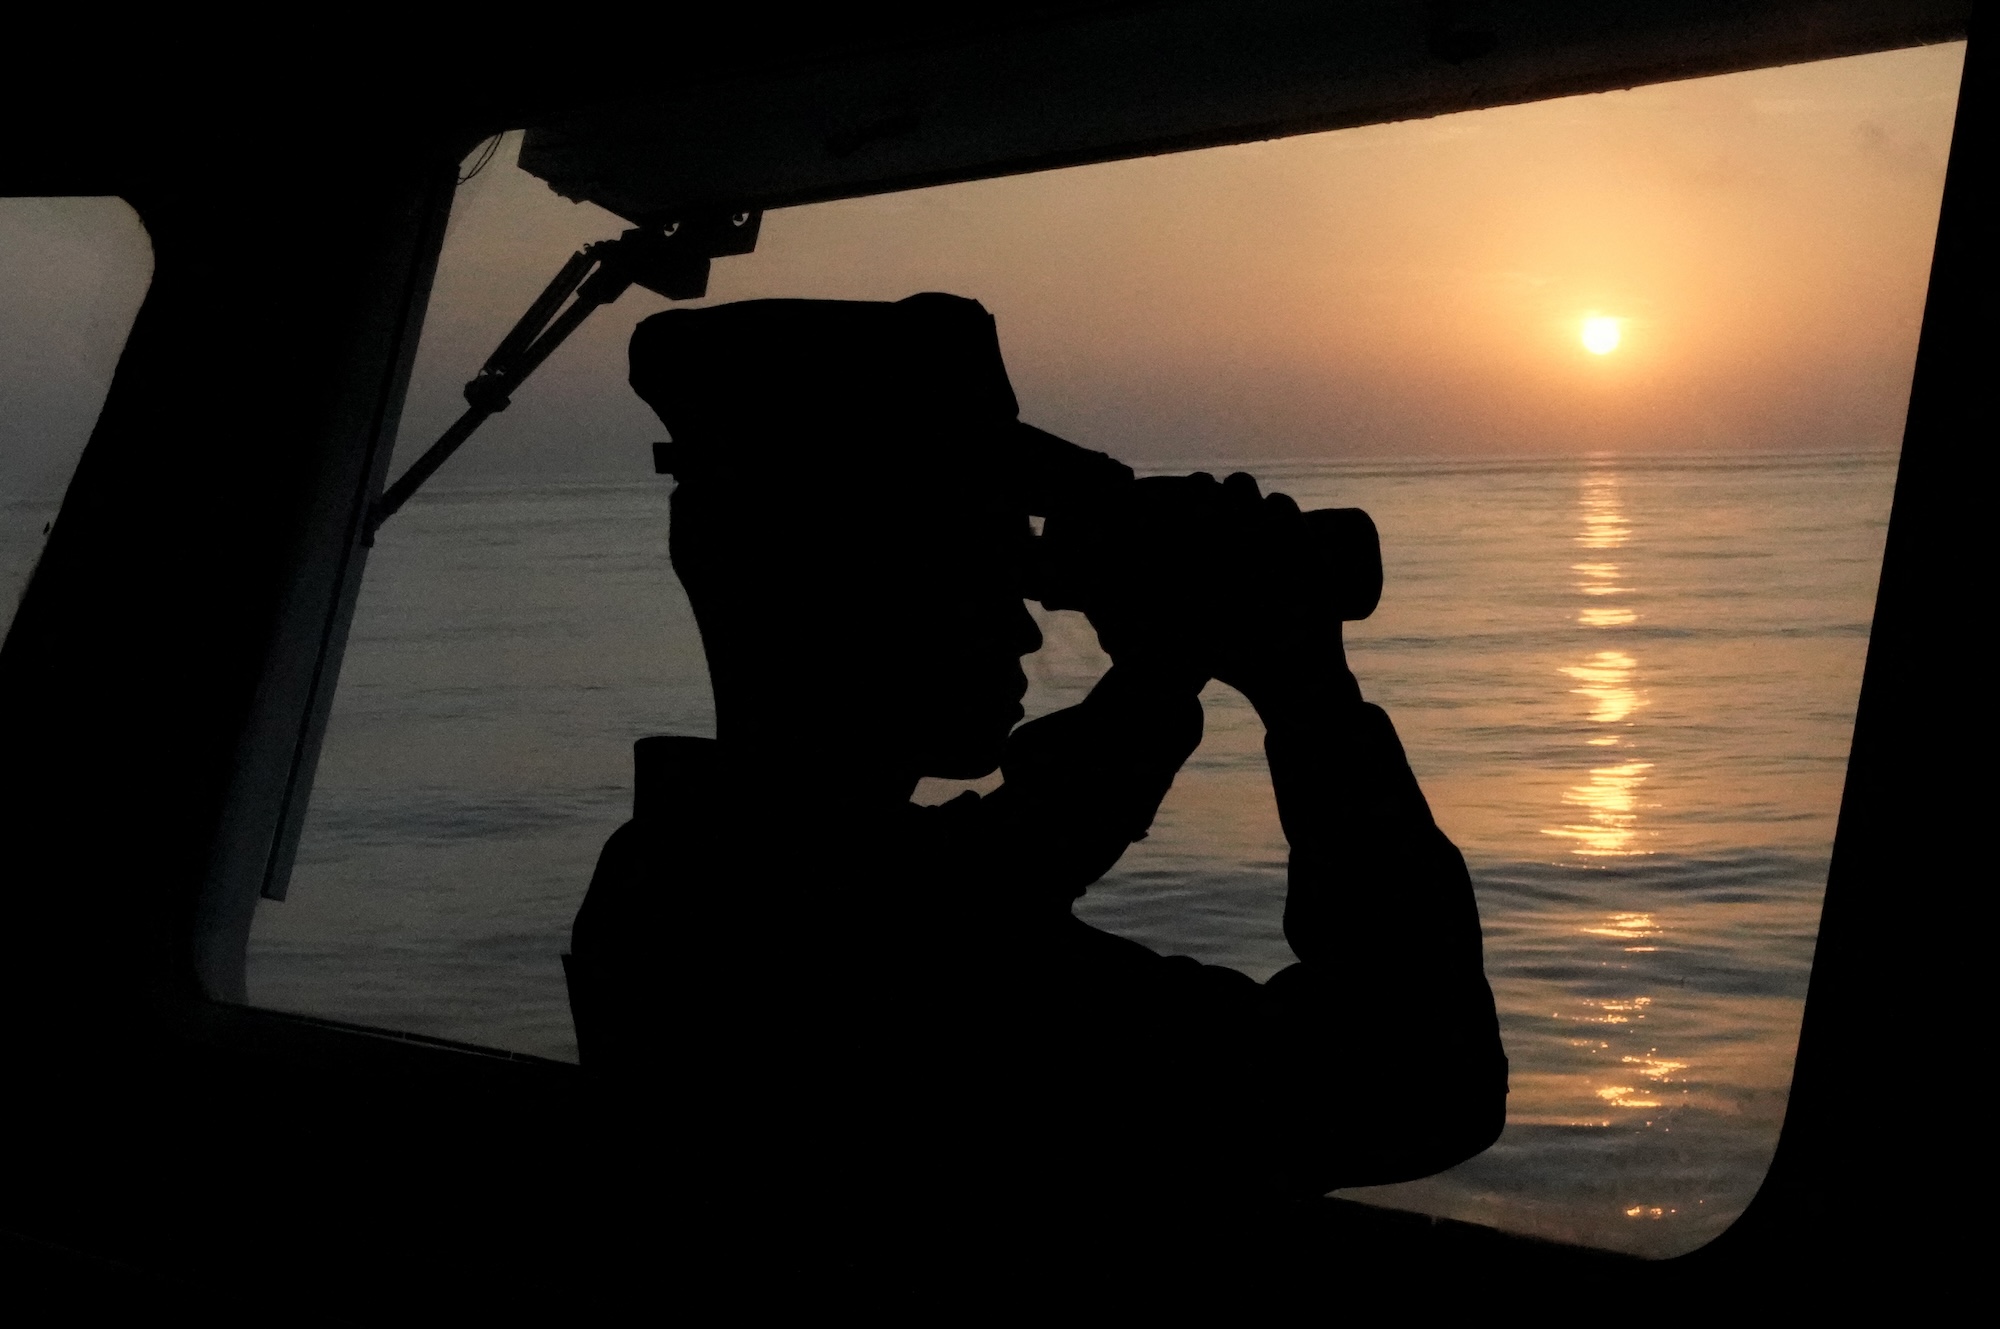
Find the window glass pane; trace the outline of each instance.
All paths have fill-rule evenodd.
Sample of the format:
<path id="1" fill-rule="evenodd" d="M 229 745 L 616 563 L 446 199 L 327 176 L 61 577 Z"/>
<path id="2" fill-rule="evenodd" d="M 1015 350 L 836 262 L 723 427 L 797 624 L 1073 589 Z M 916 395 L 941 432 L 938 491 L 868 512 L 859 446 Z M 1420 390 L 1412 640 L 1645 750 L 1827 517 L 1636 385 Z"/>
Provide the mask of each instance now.
<path id="1" fill-rule="evenodd" d="M 1382 608 L 1348 635 L 1362 687 L 1395 717 L 1439 820 L 1472 862 L 1514 1075 L 1509 1128 L 1495 1148 L 1447 1174 L 1362 1197 L 1652 1255 L 1692 1249 L 1738 1214 L 1761 1179 L 1781 1120 L 1866 639 L 1962 56 L 1955 45 L 772 213 L 755 254 L 717 262 L 709 303 L 764 296 L 885 299 L 944 289 L 988 305 L 1028 421 L 1156 472 L 1247 469 L 1308 505 L 1364 505 L 1381 527 L 1388 575 Z M 258 1002 L 564 1057 L 575 1055 L 558 960 L 599 845 L 628 813 L 632 738 L 713 732 L 698 639 L 665 555 L 667 480 L 649 473 L 659 425 L 622 382 L 630 328 L 665 303 L 635 290 L 581 333 L 379 536 L 348 654 L 290 900 L 260 910 L 250 969 Z M 1152 831 L 1079 906 L 1088 920 L 1164 949 L 1268 975 L 1290 959 L 1278 932 L 1285 859 L 1253 715 L 1232 691 L 1211 686 L 1206 737 Z M 622 224 L 559 199 L 512 167 L 512 142 L 461 193 L 405 421 L 401 465 L 456 415 L 458 388 L 568 253 Z M 1078 700 L 1105 663 L 1080 616 L 1057 613 L 1029 667 L 1031 717 Z M 838 771 L 801 774 L 801 798 Z"/>
<path id="2" fill-rule="evenodd" d="M 105 397 L 121 350 L 151 278 L 151 245 L 134 210 L 115 198 L 0 198 L 0 394 L 7 406 L 0 414 L 0 637 L 9 627 Z"/>

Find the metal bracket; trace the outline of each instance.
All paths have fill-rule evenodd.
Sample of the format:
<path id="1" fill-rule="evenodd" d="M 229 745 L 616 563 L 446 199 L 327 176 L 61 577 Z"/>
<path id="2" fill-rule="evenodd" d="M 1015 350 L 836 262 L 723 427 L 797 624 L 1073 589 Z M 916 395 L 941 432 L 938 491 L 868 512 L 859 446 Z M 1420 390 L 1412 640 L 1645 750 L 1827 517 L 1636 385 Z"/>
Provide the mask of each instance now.
<path id="1" fill-rule="evenodd" d="M 514 392 L 596 308 L 614 301 L 635 283 L 672 300 L 695 299 L 705 295 L 712 258 L 752 253 L 760 230 L 761 211 L 699 213 L 663 226 L 634 228 L 613 239 L 590 244 L 572 256 L 463 390 L 469 408 L 370 506 L 364 538 L 369 543 L 383 522 L 395 513 L 490 416 L 507 408 Z"/>

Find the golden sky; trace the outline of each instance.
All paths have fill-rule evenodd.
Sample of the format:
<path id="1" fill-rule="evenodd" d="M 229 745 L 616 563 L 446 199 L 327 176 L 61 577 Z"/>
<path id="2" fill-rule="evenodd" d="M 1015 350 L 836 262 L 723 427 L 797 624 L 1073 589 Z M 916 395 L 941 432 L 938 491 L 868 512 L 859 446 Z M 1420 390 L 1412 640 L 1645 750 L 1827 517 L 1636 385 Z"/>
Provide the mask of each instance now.
<path id="1" fill-rule="evenodd" d="M 1028 417 L 1112 451 L 1165 457 L 1893 447 L 1899 439 L 1963 49 L 1952 45 L 801 209 L 767 218 L 760 255 L 718 267 L 717 296 L 796 294 L 884 298 L 935 287 L 978 297 L 995 313 Z M 1582 348 L 1581 321 L 1593 311 L 1626 320 L 1619 350 L 1598 358 Z"/>
<path id="2" fill-rule="evenodd" d="M 758 253 L 717 263 L 713 300 L 779 295 L 889 299 L 932 288 L 978 297 L 996 314 L 1026 419 L 1131 459 L 1893 448 L 1899 439 L 1963 49 L 1955 44 L 790 210 L 767 216 Z M 71 416 L 115 358 L 118 317 L 144 287 L 145 244 L 111 200 L 56 206 L 31 200 L 0 204 L 0 228 L 15 259 L 0 266 L 12 311 L 0 323 L 0 385 Z M 460 192 L 400 449 L 407 458 L 456 414 L 459 387 L 571 250 L 622 228 L 608 213 L 564 201 L 512 166 L 514 143 Z M 665 302 L 637 290 L 594 320 L 439 478 L 446 483 L 508 473 L 644 475 L 659 426 L 623 385 L 625 340 L 633 323 Z M 4 442 L 15 466 L 60 433 L 36 410 L 16 412 Z M 1591 314 L 1619 319 L 1620 346 L 1602 357 L 1583 348 L 1582 321 Z"/>

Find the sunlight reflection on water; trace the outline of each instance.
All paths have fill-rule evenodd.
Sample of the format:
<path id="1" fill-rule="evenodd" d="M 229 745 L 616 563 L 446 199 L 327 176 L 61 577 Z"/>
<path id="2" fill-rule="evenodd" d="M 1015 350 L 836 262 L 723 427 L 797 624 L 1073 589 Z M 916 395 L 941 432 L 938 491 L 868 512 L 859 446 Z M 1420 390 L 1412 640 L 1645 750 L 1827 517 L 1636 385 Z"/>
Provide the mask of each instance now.
<path id="1" fill-rule="evenodd" d="M 1590 768 L 1587 780 L 1564 791 L 1562 803 L 1585 810 L 1588 821 L 1543 828 L 1542 834 L 1570 842 L 1570 853 L 1583 858 L 1608 858 L 1639 854 L 1639 792 L 1654 764 L 1637 759 Z M 1627 649 L 1602 649 L 1582 663 L 1563 667 L 1560 672 L 1579 683 L 1571 692 L 1590 703 L 1588 720 L 1592 725 L 1621 727 L 1621 732 L 1592 734 L 1584 739 L 1588 747 L 1622 747 L 1629 744 L 1632 717 L 1645 703 L 1635 682 L 1639 664 Z M 1603 470 L 1590 472 L 1582 479 L 1580 503 L 1581 528 L 1574 541 L 1587 549 L 1623 548 L 1633 532 L 1623 507 L 1617 473 Z M 1585 597 L 1630 593 L 1631 587 L 1615 584 L 1623 573 L 1623 564 L 1591 561 L 1570 567 L 1590 579 L 1576 587 Z M 1638 622 L 1637 611 L 1583 606 L 1576 621 L 1588 628 L 1624 627 Z"/>

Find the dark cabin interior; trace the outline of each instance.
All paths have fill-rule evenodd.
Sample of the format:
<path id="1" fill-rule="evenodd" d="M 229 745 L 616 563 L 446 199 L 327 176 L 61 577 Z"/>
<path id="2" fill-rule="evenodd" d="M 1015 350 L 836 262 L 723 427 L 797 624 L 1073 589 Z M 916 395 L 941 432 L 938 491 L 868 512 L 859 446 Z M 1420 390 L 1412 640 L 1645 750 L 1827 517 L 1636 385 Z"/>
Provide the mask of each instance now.
<path id="1" fill-rule="evenodd" d="M 910 14 L 884 5 L 818 14 L 590 19 L 573 37 L 548 18 L 425 36 L 359 20 L 339 31 L 47 33 L 48 63 L 6 90 L 16 132 L 0 167 L 7 196 L 118 195 L 139 213 L 154 245 L 155 275 L 53 533 L 0 656 L 13 1029 L 0 1247 L 11 1303 L 335 1322 L 466 1314 L 506 1320 L 593 1317 L 653 1253 L 595 1247 L 579 1215 L 657 1204 L 579 1181 L 574 1157 L 591 1112 L 575 1066 L 244 1006 L 244 949 L 257 899 L 284 886 L 461 158 L 495 131 L 527 127 L 521 164 L 562 193 L 701 246 L 715 219 L 814 202 L 1966 38 L 1971 0 L 1366 1 L 1359 5 L 1189 0 Z M 1981 705 L 1942 704 L 1929 680 L 1943 630 L 1986 583 L 1969 506 L 1986 468 L 1970 402 L 1975 321 L 1985 307 L 1983 51 L 1966 64 L 1880 588 L 1792 1095 L 1776 1160 L 1751 1209 L 1718 1241 L 1676 1261 L 1648 1262 L 1328 1198 L 1271 1234 L 1240 1304 L 1328 1311 L 1357 1297 L 1518 1307 L 1626 1291 L 1710 1308 L 1903 1304 L 1973 1293 L 1974 1147 L 1938 1148 L 1963 1085 L 1856 1091 L 1842 1067 L 1916 1059 L 1886 1012 L 1927 1004 L 1940 1058 L 1978 1011 L 1965 969 L 1935 970 L 1925 960 L 1944 921 L 1977 919 L 1972 781 L 1944 777 L 1978 761 Z M 785 1281 L 814 1236 L 796 1232 L 770 1250 L 771 1286 L 741 1293 L 740 1307 L 899 1306 L 920 1272 L 885 1265 L 838 1286 Z M 994 1291 L 927 1287 L 928 1315 L 978 1314 Z"/>

